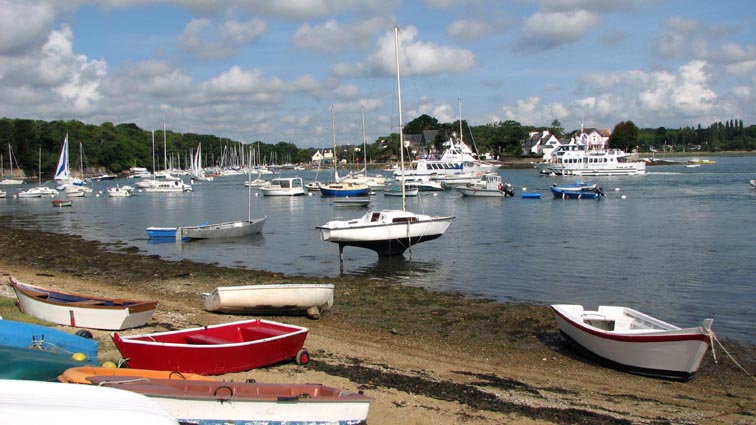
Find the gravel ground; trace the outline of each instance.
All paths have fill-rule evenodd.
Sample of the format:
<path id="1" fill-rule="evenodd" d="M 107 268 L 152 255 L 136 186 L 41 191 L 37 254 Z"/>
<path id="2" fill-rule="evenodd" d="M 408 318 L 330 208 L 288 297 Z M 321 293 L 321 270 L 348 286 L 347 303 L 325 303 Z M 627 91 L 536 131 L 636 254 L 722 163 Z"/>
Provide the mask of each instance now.
<path id="1" fill-rule="evenodd" d="M 133 299 L 156 299 L 161 302 L 154 317 L 145 327 L 124 332 L 132 334 L 241 320 L 247 317 L 207 313 L 201 309 L 200 294 L 225 285 L 296 282 L 335 283 L 335 306 L 316 321 L 302 316 L 268 316 L 264 318 L 307 326 L 310 330 L 306 345 L 313 358 L 307 366 L 286 363 L 242 373 L 223 375 L 222 379 L 241 380 L 253 378 L 259 382 L 316 382 L 353 391 L 361 390 L 373 398 L 368 424 L 468 424 L 535 423 L 617 424 L 634 423 L 675 424 L 756 424 L 756 383 L 719 349 L 716 363 L 710 354 L 694 380 L 684 383 L 640 377 L 601 367 L 577 352 L 562 339 L 548 306 L 524 304 L 502 304 L 485 300 L 471 300 L 455 294 L 437 293 L 375 279 L 308 279 L 261 271 L 226 268 L 186 261 L 174 262 L 140 254 L 136 248 L 118 244 L 107 246 L 78 237 L 0 227 L 0 272 L 25 282 L 72 291 Z M 756 347 L 722 341 L 730 353 L 752 374 L 756 368 Z M 33 320 L 16 313 L 12 293 L 5 284 L 0 296 L 0 315 L 21 320 Z M 101 342 L 100 361 L 120 359 L 107 332 L 94 331 L 95 337 Z"/>

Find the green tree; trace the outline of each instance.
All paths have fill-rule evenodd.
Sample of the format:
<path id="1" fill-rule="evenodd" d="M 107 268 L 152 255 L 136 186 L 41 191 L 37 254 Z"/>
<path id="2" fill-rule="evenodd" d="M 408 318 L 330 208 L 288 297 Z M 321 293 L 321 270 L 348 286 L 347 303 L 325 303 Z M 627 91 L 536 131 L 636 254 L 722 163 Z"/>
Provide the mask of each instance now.
<path id="1" fill-rule="evenodd" d="M 404 134 L 419 134 L 426 130 L 430 130 L 439 128 L 438 120 L 426 114 L 424 114 L 407 123 L 404 127 Z"/>
<path id="2" fill-rule="evenodd" d="M 558 119 L 554 119 L 551 124 L 551 126 L 549 130 L 553 135 L 559 139 L 563 138 L 564 136 L 564 130 L 562 126 L 562 125 Z"/>
<path id="3" fill-rule="evenodd" d="M 628 120 L 629 121 L 622 121 L 616 125 L 609 139 L 609 145 L 613 148 L 629 151 L 633 149 L 638 145 L 639 135 L 639 129 L 633 122 Z"/>

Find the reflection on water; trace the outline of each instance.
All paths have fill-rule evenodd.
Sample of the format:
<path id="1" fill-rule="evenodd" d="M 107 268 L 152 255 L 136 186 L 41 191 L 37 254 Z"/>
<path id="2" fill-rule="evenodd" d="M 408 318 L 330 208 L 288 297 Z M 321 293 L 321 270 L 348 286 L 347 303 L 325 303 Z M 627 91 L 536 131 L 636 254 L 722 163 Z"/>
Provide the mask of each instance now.
<path id="1" fill-rule="evenodd" d="M 553 184 L 574 181 L 571 177 L 542 177 L 533 169 L 500 171 L 504 181 L 511 182 L 518 195 L 525 186 L 529 192 L 542 192 L 542 199 L 500 198 L 464 198 L 458 192 L 428 193 L 407 200 L 408 210 L 456 217 L 444 237 L 418 245 L 403 257 L 379 258 L 370 250 L 346 247 L 343 274 L 378 279 L 493 298 L 502 301 L 626 305 L 680 325 L 694 326 L 715 312 L 718 335 L 756 342 L 756 319 L 752 307 L 756 297 L 751 283 L 755 274 L 756 217 L 753 213 L 756 191 L 747 186 L 756 169 L 756 157 L 720 158 L 716 164 L 690 169 L 681 165 L 650 167 L 646 176 L 592 178 L 607 194 L 606 200 L 554 200 L 548 188 Z M 74 234 L 86 239 L 131 244 L 145 253 L 172 260 L 182 259 L 296 275 L 319 277 L 341 276 L 337 244 L 321 241 L 315 227 L 334 217 L 358 218 L 368 209 L 333 207 L 333 200 L 319 196 L 265 197 L 255 190 L 249 199 L 243 175 L 195 185 L 195 191 L 181 194 L 139 194 L 131 198 L 87 197 L 75 201 L 72 209 L 54 209 L 48 198 L 41 200 L 20 200 L 11 196 L 0 200 L 0 214 L 4 223 L 19 227 Z M 146 238 L 144 227 L 191 225 L 245 219 L 251 211 L 252 218 L 268 216 L 262 235 L 240 240 L 153 243 Z M 374 208 L 401 208 L 401 199 L 379 194 L 370 198 Z M 116 181 L 96 184 L 96 191 L 120 183 Z M 314 179 L 314 172 L 297 172 L 307 180 Z"/>

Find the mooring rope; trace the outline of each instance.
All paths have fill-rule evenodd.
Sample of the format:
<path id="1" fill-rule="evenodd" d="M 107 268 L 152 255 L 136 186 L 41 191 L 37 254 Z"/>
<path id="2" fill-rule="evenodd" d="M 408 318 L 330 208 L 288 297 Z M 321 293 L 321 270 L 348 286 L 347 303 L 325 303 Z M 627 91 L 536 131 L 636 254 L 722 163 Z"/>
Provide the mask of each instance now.
<path id="1" fill-rule="evenodd" d="M 714 346 L 713 341 L 716 341 L 719 346 L 724 352 L 733 362 L 736 366 L 742 370 L 745 374 L 753 380 L 756 381 L 756 377 L 755 377 L 744 368 L 729 352 L 719 340 L 712 331 L 710 334 L 710 339 L 713 340 L 711 344 L 712 352 L 714 358 L 715 364 L 719 364 L 718 363 Z"/>

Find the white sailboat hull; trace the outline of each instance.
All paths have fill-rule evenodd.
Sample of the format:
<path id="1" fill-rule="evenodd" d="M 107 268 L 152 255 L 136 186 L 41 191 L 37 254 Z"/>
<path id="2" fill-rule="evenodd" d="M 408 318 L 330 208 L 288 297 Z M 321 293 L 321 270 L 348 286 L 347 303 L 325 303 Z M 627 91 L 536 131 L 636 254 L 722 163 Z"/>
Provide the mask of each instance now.
<path id="1" fill-rule="evenodd" d="M 443 235 L 450 225 L 454 217 L 450 216 L 439 217 L 413 213 L 400 210 L 369 211 L 363 217 L 353 220 L 332 220 L 317 228 L 323 241 L 338 243 L 341 246 L 353 246 L 366 248 L 374 250 L 381 256 L 402 255 L 406 249 L 413 245 L 438 238 Z"/>

